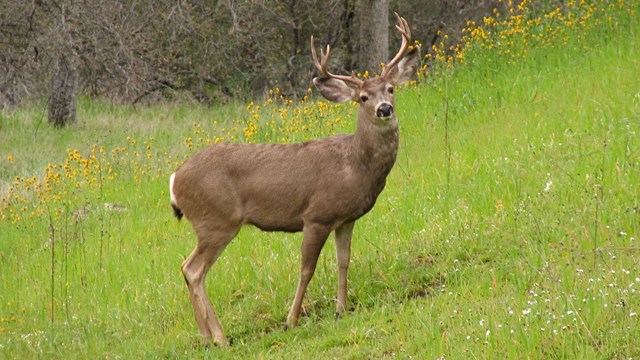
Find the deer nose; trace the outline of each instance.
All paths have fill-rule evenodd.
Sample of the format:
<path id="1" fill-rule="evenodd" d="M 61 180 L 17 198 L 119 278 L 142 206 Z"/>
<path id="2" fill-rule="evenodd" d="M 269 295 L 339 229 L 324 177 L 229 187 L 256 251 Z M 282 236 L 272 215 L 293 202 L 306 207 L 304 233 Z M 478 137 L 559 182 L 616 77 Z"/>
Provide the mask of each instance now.
<path id="1" fill-rule="evenodd" d="M 376 115 L 380 118 L 387 118 L 391 116 L 393 112 L 393 108 L 391 104 L 387 103 L 382 103 L 378 108 L 376 112 Z"/>

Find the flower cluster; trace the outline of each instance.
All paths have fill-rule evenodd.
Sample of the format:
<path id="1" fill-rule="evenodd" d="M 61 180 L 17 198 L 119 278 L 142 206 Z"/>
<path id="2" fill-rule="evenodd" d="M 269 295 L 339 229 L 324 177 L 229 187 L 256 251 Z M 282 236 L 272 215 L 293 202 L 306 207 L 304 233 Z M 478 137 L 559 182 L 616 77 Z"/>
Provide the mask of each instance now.
<path id="1" fill-rule="evenodd" d="M 68 149 L 65 161 L 61 164 L 48 164 L 44 170 L 44 176 L 39 179 L 35 176 L 24 178 L 16 176 L 10 187 L 7 195 L 0 199 L 3 210 L 0 214 L 0 221 L 10 221 L 15 224 L 21 220 L 23 216 L 36 217 L 52 211 L 59 215 L 63 209 L 68 208 L 72 201 L 77 199 L 78 193 L 84 189 L 101 190 L 105 177 L 114 179 L 115 174 L 110 163 L 104 161 L 106 153 L 105 147 L 94 145 L 89 151 L 88 155 L 84 156 L 76 149 Z"/>
<path id="2" fill-rule="evenodd" d="M 438 41 L 424 57 L 429 61 L 450 67 L 455 62 L 465 63 L 470 52 L 478 54 L 471 49 L 479 48 L 489 50 L 508 63 L 514 63 L 528 56 L 531 49 L 536 48 L 544 49 L 553 46 L 566 46 L 570 43 L 580 44 L 588 51 L 588 42 L 581 41 L 587 38 L 589 30 L 596 29 L 604 23 L 613 27 L 618 26 L 616 14 L 634 15 L 636 10 L 632 2 L 619 0 L 604 3 L 581 0 L 570 0 L 558 6 L 547 8 L 540 4 L 533 5 L 530 0 L 525 0 L 515 3 L 511 0 L 499 0 L 500 5 L 507 11 L 493 10 L 493 16 L 484 17 L 480 23 L 470 20 L 462 31 L 464 35 L 461 42 L 454 46 L 450 45 L 447 34 L 438 33 Z"/>
<path id="3" fill-rule="evenodd" d="M 221 124 L 218 120 L 214 120 L 209 123 L 203 123 L 193 122 L 192 127 L 193 136 L 185 138 L 185 145 L 191 150 L 196 150 L 204 148 L 212 144 L 223 142 L 267 143 L 288 143 L 324 137 L 339 132 L 349 131 L 346 128 L 350 122 L 344 122 L 345 118 L 351 119 L 355 118 L 355 107 L 312 100 L 308 94 L 298 100 L 293 100 L 281 94 L 279 88 L 275 88 L 269 91 L 270 96 L 261 103 L 251 102 L 245 106 L 246 115 L 242 118 Z M 313 89 L 307 89 L 309 95 Z"/>
<path id="4" fill-rule="evenodd" d="M 137 140 L 127 137 L 128 146 L 115 147 L 109 151 L 103 146 L 94 143 L 84 155 L 79 149 L 67 149 L 67 156 L 61 164 L 46 164 L 41 176 L 22 177 L 16 176 L 4 196 L 0 198 L 0 222 L 9 222 L 15 225 L 27 219 L 31 224 L 44 216 L 49 222 L 58 220 L 70 215 L 89 200 L 95 199 L 113 191 L 113 185 L 122 171 L 130 174 L 137 183 L 143 182 L 145 177 L 162 175 L 165 164 L 154 161 L 153 138 L 138 144 Z"/>

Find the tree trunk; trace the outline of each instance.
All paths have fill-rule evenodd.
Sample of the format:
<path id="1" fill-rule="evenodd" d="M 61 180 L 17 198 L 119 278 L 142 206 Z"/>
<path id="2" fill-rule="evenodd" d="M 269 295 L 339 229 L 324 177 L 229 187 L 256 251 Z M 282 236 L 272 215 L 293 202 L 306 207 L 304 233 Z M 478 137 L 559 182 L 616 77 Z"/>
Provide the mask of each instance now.
<path id="1" fill-rule="evenodd" d="M 388 49 L 389 5 L 389 0 L 359 0 L 360 22 L 358 68 L 362 71 L 368 70 L 370 74 L 379 73 L 381 70 L 380 63 L 386 63 L 389 59 Z"/>
<path id="2" fill-rule="evenodd" d="M 62 51 L 55 58 L 52 68 L 48 109 L 48 121 L 56 127 L 62 127 L 69 124 L 74 124 L 76 121 L 76 99 L 77 75 L 75 67 L 70 55 Z"/>

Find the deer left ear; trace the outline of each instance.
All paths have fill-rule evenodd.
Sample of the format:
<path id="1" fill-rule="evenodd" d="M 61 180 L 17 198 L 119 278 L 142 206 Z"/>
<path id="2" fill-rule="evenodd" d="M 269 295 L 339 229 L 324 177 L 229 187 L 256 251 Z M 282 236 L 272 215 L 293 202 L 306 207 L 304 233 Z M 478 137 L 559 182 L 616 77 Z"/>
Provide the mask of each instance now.
<path id="1" fill-rule="evenodd" d="M 323 97 L 330 101 L 339 103 L 355 99 L 355 89 L 351 88 L 343 81 L 338 79 L 328 78 L 314 78 L 313 82 L 316 87 L 320 92 Z"/>
<path id="2" fill-rule="evenodd" d="M 395 68 L 391 69 L 388 78 L 389 82 L 395 85 L 399 85 L 404 83 L 412 79 L 416 75 L 418 67 L 418 58 L 420 53 L 418 47 L 414 47 L 413 49 L 408 52 L 405 56 L 398 64 Z"/>

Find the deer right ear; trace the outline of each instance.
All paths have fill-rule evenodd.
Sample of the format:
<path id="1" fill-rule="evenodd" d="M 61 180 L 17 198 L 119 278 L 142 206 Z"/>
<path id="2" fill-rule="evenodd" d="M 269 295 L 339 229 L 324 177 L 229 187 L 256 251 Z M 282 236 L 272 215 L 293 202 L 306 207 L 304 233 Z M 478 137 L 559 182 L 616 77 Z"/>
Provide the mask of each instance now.
<path id="1" fill-rule="evenodd" d="M 415 47 L 408 52 L 403 59 L 399 61 L 398 65 L 391 69 L 388 75 L 390 82 L 395 85 L 399 85 L 409 81 L 416 75 L 419 64 L 418 60 L 419 54 L 419 47 Z"/>
<path id="2" fill-rule="evenodd" d="M 314 78 L 313 82 L 316 87 L 320 92 L 323 97 L 330 101 L 339 103 L 351 100 L 355 100 L 356 90 L 348 86 L 344 81 L 336 79 L 330 78 Z"/>

